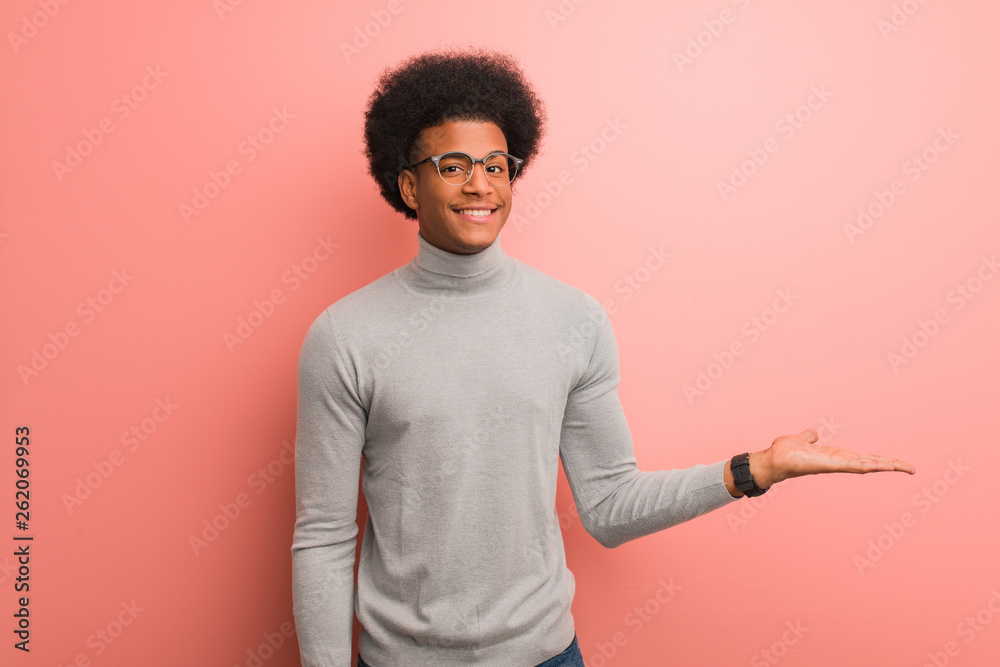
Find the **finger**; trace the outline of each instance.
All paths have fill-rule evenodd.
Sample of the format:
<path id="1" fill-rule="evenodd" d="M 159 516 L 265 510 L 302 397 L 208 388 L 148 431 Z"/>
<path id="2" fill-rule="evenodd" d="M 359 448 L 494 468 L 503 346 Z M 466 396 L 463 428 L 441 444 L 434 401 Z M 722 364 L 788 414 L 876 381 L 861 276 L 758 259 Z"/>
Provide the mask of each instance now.
<path id="1" fill-rule="evenodd" d="M 858 458 L 856 462 L 859 466 L 861 472 L 896 471 L 905 472 L 909 474 L 915 474 L 916 470 L 914 466 L 908 462 L 890 457 L 875 455 L 866 455 Z"/>
<path id="2" fill-rule="evenodd" d="M 809 428 L 800 433 L 800 436 L 805 437 L 808 443 L 812 444 L 819 440 L 818 434 L 816 430 Z"/>

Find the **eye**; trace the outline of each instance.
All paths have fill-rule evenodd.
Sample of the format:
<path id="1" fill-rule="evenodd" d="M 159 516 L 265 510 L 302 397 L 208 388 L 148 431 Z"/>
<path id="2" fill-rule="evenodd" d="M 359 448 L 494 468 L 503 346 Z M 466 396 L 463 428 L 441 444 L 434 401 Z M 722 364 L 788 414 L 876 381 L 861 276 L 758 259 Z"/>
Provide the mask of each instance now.
<path id="1" fill-rule="evenodd" d="M 487 158 L 485 165 L 487 173 L 500 174 L 505 173 L 508 169 L 507 159 L 503 156 L 498 155 Z"/>
<path id="2" fill-rule="evenodd" d="M 457 175 L 466 173 L 470 168 L 470 159 L 463 155 L 455 153 L 456 154 L 448 154 L 442 157 L 439 162 L 439 170 L 442 175 Z"/>

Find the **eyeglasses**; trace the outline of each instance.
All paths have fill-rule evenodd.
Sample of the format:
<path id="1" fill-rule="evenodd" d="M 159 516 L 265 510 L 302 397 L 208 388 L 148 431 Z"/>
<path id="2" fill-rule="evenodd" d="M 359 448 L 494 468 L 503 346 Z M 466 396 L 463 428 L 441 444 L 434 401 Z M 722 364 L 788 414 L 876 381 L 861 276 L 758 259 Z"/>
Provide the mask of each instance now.
<path id="1" fill-rule="evenodd" d="M 411 169 L 428 161 L 433 162 L 439 174 L 444 181 L 452 185 L 461 186 L 470 180 L 476 163 L 482 163 L 487 180 L 495 186 L 508 186 L 516 177 L 519 167 L 523 164 L 523 160 L 501 152 L 494 152 L 480 159 L 474 159 L 468 154 L 461 152 L 452 152 L 430 157 L 410 165 L 406 168 Z"/>

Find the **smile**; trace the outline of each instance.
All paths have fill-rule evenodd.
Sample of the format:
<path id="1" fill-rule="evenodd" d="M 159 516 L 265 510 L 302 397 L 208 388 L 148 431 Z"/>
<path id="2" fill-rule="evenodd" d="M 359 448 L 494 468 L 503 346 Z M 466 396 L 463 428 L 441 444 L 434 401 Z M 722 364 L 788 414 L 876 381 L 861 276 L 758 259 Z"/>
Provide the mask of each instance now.
<path id="1" fill-rule="evenodd" d="M 462 209 L 457 211 L 458 214 L 465 215 L 475 217 L 487 217 L 491 215 L 495 211 L 491 209 Z"/>

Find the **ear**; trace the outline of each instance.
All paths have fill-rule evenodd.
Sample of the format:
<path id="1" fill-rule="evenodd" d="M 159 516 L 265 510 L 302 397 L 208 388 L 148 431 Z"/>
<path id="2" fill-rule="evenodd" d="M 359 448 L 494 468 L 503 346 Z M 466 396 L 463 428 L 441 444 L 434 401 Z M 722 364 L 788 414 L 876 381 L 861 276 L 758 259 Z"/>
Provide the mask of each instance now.
<path id="1" fill-rule="evenodd" d="M 402 199 L 407 206 L 414 210 L 418 210 L 418 204 L 416 194 L 416 188 L 415 175 L 409 169 L 405 169 L 398 175 L 397 182 Z"/>

